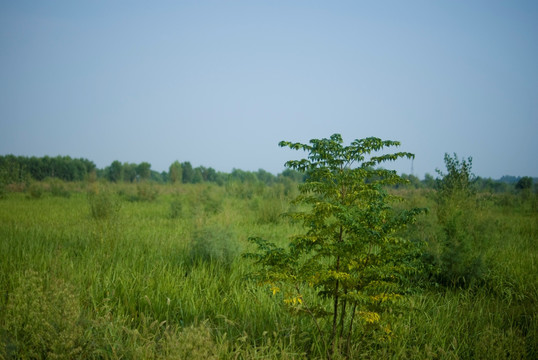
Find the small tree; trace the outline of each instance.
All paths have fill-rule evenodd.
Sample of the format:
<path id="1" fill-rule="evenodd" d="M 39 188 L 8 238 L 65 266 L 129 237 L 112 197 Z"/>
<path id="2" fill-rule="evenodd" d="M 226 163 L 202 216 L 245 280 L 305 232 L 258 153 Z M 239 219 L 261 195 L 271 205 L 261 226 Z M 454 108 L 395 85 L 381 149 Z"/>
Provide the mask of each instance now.
<path id="1" fill-rule="evenodd" d="M 109 180 L 113 182 L 117 182 L 121 180 L 122 178 L 123 167 L 120 161 L 114 160 L 111 164 L 106 170 L 107 177 L 108 179 Z"/>
<path id="2" fill-rule="evenodd" d="M 443 198 L 452 198 L 456 196 L 468 196 L 474 194 L 473 184 L 476 179 L 475 175 L 471 172 L 472 166 L 472 157 L 468 157 L 467 160 L 463 159 L 459 160 L 456 153 L 452 158 L 449 154 L 445 153 L 444 158 L 445 165 L 447 169 L 447 174 L 445 174 L 441 171 L 437 169 L 436 172 L 441 176 L 441 180 L 438 183 L 438 188 Z"/>
<path id="3" fill-rule="evenodd" d="M 150 164 L 147 162 L 143 162 L 138 165 L 137 164 L 136 171 L 137 175 L 139 176 L 141 180 L 147 180 L 150 178 L 151 174 L 151 164 Z"/>
<path id="4" fill-rule="evenodd" d="M 194 171 L 192 166 L 190 162 L 185 162 L 181 164 L 182 168 L 182 182 L 185 183 L 192 183 L 193 181 L 194 175 Z"/>
<path id="5" fill-rule="evenodd" d="M 438 269 L 437 280 L 441 284 L 454 287 L 466 287 L 480 280 L 482 276 L 483 266 L 481 258 L 473 249 L 474 241 L 472 234 L 476 233 L 473 228 L 476 204 L 474 185 L 476 179 L 472 172 L 472 158 L 459 160 L 456 154 L 452 157 L 446 153 L 444 159 L 447 171 L 446 175 L 438 169 L 437 173 L 443 177 L 437 180 L 437 219 L 443 230 L 439 246 L 433 246 L 438 253 L 433 255 Z"/>
<path id="6" fill-rule="evenodd" d="M 254 259 L 261 268 L 255 275 L 263 284 L 269 284 L 274 295 L 282 291 L 285 303 L 299 313 L 309 314 L 316 323 L 321 341 L 325 344 L 327 357 L 331 358 L 337 347 L 349 353 L 354 324 L 359 321 L 366 325 L 378 322 L 384 306 L 396 300 L 402 293 L 406 273 L 416 271 L 413 262 L 417 255 L 412 244 L 396 235 L 396 231 L 412 221 L 420 210 L 416 209 L 395 213 L 389 205 L 390 201 L 396 199 L 385 191 L 385 186 L 406 182 L 395 171 L 374 168 L 382 163 L 404 157 L 413 158 L 414 154 L 403 152 L 376 156 L 370 155 L 385 148 L 400 145 L 395 141 L 384 141 L 373 137 L 354 141 L 348 146 L 343 146 L 340 134 L 334 134 L 329 139 L 313 140 L 308 144 L 281 142 L 279 146 L 306 151 L 308 155 L 307 159 L 287 161 L 286 166 L 307 175 L 305 182 L 299 185 L 300 194 L 294 201 L 295 205 L 305 210 L 288 214 L 294 219 L 302 223 L 306 232 L 292 237 L 287 250 L 260 238 L 250 238 L 258 247 L 258 252 L 245 255 Z M 330 298 L 330 307 L 325 306 L 315 297 Z M 318 320 L 326 316 L 330 318 L 328 329 Z M 306 296 L 313 291 L 316 295 L 310 303 Z"/>
<path id="7" fill-rule="evenodd" d="M 517 190 L 529 190 L 532 188 L 533 184 L 533 180 L 532 178 L 528 176 L 523 176 L 525 177 L 520 178 L 516 184 L 515 187 Z"/>
<path id="8" fill-rule="evenodd" d="M 171 182 L 171 183 L 175 184 L 177 182 L 181 182 L 182 180 L 182 168 L 180 163 L 177 160 L 171 164 L 169 168 L 169 178 Z"/>
<path id="9" fill-rule="evenodd" d="M 127 163 L 127 162 L 123 164 L 123 180 L 127 182 L 133 182 L 136 180 L 137 170 L 137 165 L 133 163 Z"/>

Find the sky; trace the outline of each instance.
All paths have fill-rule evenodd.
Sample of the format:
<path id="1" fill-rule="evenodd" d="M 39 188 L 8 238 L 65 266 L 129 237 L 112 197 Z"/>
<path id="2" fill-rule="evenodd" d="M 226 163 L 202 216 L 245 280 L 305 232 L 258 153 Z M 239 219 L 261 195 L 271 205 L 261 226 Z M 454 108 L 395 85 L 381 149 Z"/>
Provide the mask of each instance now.
<path id="1" fill-rule="evenodd" d="M 306 143 L 311 139 L 327 138 L 338 132 L 346 143 L 370 136 L 402 142 L 397 150 L 415 153 L 414 161 L 400 160 L 385 167 L 420 177 L 444 169 L 443 155 L 456 153 L 459 158 L 472 157 L 475 175 L 497 179 L 504 175 L 538 177 L 538 1 L 202 1 L 0 1 L 0 155 L 48 156 L 65 155 L 92 160 L 101 169 L 115 160 L 134 163 L 149 162 L 156 171 L 166 171 L 175 160 L 227 172 L 235 168 L 247 171 L 267 170 L 275 174 L 283 171 L 285 161 L 303 158 L 307 154 L 277 146 L 280 140 Z"/>

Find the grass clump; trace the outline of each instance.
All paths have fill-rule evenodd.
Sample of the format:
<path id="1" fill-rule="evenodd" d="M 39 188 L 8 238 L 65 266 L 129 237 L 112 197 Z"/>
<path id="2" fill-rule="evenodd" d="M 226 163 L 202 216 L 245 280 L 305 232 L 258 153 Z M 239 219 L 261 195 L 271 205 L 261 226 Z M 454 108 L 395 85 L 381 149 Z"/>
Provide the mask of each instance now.
<path id="1" fill-rule="evenodd" d="M 433 240 L 438 244 L 430 243 L 430 248 L 436 248 L 436 252 L 430 253 L 430 257 L 434 259 L 437 270 L 435 277 L 437 282 L 445 286 L 463 288 L 483 283 L 486 270 L 481 255 L 477 248 L 479 235 L 475 228 L 477 221 L 476 213 L 478 212 L 476 194 L 473 184 L 475 177 L 471 172 L 472 158 L 459 160 L 456 154 L 452 157 L 445 153 L 445 162 L 447 173 L 437 172 L 442 176 L 437 185 L 438 190 L 435 196 L 437 221 L 441 231 Z"/>
<path id="2" fill-rule="evenodd" d="M 169 216 L 172 219 L 177 219 L 182 217 L 184 213 L 184 209 L 183 202 L 179 197 L 175 197 L 170 203 Z"/>
<path id="3" fill-rule="evenodd" d="M 206 321 L 186 327 L 179 332 L 172 332 L 170 331 L 165 333 L 163 348 L 163 355 L 168 359 L 182 359 L 205 360 L 217 360 L 220 352 L 219 348 L 213 339 L 210 328 L 207 321 Z"/>
<path id="4" fill-rule="evenodd" d="M 41 184 L 36 182 L 32 182 L 34 183 L 29 184 L 27 188 L 27 197 L 30 199 L 37 199 L 41 198 L 44 192 L 43 188 Z"/>
<path id="5" fill-rule="evenodd" d="M 204 262 L 214 262 L 229 267 L 240 252 L 239 245 L 235 235 L 231 228 L 215 224 L 203 225 L 193 231 L 189 254 L 190 262 L 193 264 Z"/>
<path id="6" fill-rule="evenodd" d="M 18 285 L 9 295 L 5 313 L 5 320 L 3 326 L 3 350 L 6 357 L 37 359 L 41 358 L 62 359 L 70 359 L 79 356 L 82 350 L 82 342 L 83 328 L 80 324 L 81 310 L 79 301 L 70 285 L 62 280 L 54 277 L 47 282 L 40 274 L 30 270 L 25 272 Z"/>
<path id="7" fill-rule="evenodd" d="M 59 197 L 70 198 L 71 194 L 65 187 L 63 182 L 59 179 L 51 179 L 49 182 L 49 190 L 52 196 Z"/>
<path id="8" fill-rule="evenodd" d="M 88 193 L 88 201 L 90 212 L 91 217 L 95 220 L 108 220 L 116 218 L 119 212 L 121 205 L 119 201 L 112 192 L 105 188 L 93 187 Z"/>
<path id="9" fill-rule="evenodd" d="M 153 184 L 147 182 L 143 182 L 137 185 L 137 195 L 136 200 L 139 201 L 143 201 L 152 202 L 156 200 L 158 196 L 159 192 L 157 187 L 153 186 Z"/>

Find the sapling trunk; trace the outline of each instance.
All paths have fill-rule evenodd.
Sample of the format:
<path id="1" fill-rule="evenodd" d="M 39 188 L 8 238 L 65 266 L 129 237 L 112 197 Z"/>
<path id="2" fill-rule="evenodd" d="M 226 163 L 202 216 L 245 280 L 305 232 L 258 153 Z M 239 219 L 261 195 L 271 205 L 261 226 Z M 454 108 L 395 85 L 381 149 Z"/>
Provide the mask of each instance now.
<path id="1" fill-rule="evenodd" d="M 349 358 L 350 349 L 351 345 L 351 339 L 354 320 L 355 315 L 356 311 L 357 304 L 356 301 L 353 305 L 353 308 L 350 322 L 348 335 L 347 337 L 346 356 Z"/>
<path id="2" fill-rule="evenodd" d="M 338 277 L 336 280 L 334 294 L 333 320 L 331 338 L 331 351 L 334 355 L 334 351 L 336 342 L 336 337 L 338 316 L 339 294 L 339 287 L 340 283 Z M 340 244 L 343 240 L 343 235 L 344 231 L 343 226 L 340 226 L 338 238 L 337 243 Z M 338 275 L 340 269 L 340 254 L 338 254 L 336 261 L 336 268 L 335 270 Z M 344 305 L 342 315 L 343 317 L 345 314 L 345 303 Z M 342 193 L 344 195 L 344 189 Z"/>
<path id="3" fill-rule="evenodd" d="M 336 279 L 335 290 L 334 295 L 333 320 L 331 336 L 331 354 L 334 354 L 335 344 L 336 333 L 338 314 L 338 308 L 339 298 L 338 294 L 339 290 L 339 281 L 340 280 Z M 336 272 L 338 272 L 340 267 L 340 257 L 338 254 L 336 265 Z"/>
<path id="4" fill-rule="evenodd" d="M 344 330 L 344 324 L 346 312 L 346 309 L 347 301 L 344 297 L 344 299 L 342 302 L 342 310 L 340 316 L 340 322 L 339 326 L 340 328 L 340 332 L 339 337 L 342 338 Z M 347 288 L 344 292 L 345 295 L 347 295 Z"/>

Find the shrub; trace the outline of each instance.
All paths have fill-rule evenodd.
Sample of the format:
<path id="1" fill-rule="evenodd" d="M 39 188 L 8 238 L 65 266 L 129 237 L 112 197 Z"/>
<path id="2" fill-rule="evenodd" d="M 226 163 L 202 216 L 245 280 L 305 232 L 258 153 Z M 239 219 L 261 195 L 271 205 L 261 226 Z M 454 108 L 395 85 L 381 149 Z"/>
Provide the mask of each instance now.
<path id="1" fill-rule="evenodd" d="M 219 213 L 222 209 L 222 197 L 215 193 L 214 187 L 209 186 L 202 191 L 200 195 L 199 202 L 204 204 L 204 212 L 211 214 L 215 214 Z"/>
<path id="2" fill-rule="evenodd" d="M 520 178 L 518 182 L 516 183 L 515 188 L 518 190 L 529 190 L 532 188 L 533 184 L 533 179 L 530 177 L 526 176 L 521 178 Z"/>
<path id="3" fill-rule="evenodd" d="M 36 182 L 32 182 L 27 188 L 27 197 L 33 199 L 37 199 L 41 198 L 43 194 L 43 190 L 42 186 L 38 183 Z"/>
<path id="4" fill-rule="evenodd" d="M 108 190 L 97 187 L 93 187 L 88 193 L 88 200 L 90 212 L 91 217 L 96 220 L 103 220 L 112 219 L 116 218 L 119 212 L 121 205 L 118 199 Z"/>
<path id="5" fill-rule="evenodd" d="M 72 194 L 67 190 L 65 188 L 63 182 L 59 179 L 51 179 L 49 182 L 49 186 L 50 192 L 53 196 L 69 198 Z"/>
<path id="6" fill-rule="evenodd" d="M 135 200 L 142 201 L 146 201 L 150 202 L 155 201 L 159 193 L 157 188 L 151 184 L 147 182 L 143 182 L 137 185 L 137 199 Z"/>
<path id="7" fill-rule="evenodd" d="M 480 254 L 474 250 L 474 216 L 477 209 L 476 195 L 473 186 L 474 176 L 471 172 L 472 162 L 471 158 L 459 160 L 456 154 L 452 157 L 445 153 L 445 162 L 448 173 L 444 174 L 438 170 L 439 174 L 443 176 L 437 183 L 438 187 L 435 199 L 437 204 L 437 220 L 442 229 L 442 237 L 439 242 L 438 253 L 432 255 L 437 261 L 437 281 L 441 284 L 454 287 L 464 287 L 481 282 L 484 275 L 484 267 Z"/>
<path id="8" fill-rule="evenodd" d="M 209 214 L 215 214 L 219 213 L 222 209 L 223 205 L 223 199 L 222 194 L 218 192 L 219 188 L 210 185 L 208 186 L 200 186 L 194 187 L 190 193 L 184 198 L 187 206 L 191 215 L 199 214 L 200 216 L 202 213 Z"/>
<path id="9" fill-rule="evenodd" d="M 179 198 L 174 198 L 170 203 L 170 213 L 169 211 L 170 218 L 174 219 L 179 218 L 183 216 L 183 203 L 181 199 Z"/>
<path id="10" fill-rule="evenodd" d="M 269 223 L 276 224 L 282 219 L 282 215 L 285 210 L 283 203 L 283 199 L 279 198 L 267 197 L 261 198 L 257 197 L 252 201 L 252 206 L 257 216 L 256 220 L 258 224 L 265 224 Z"/>
<path id="11" fill-rule="evenodd" d="M 229 267 L 239 252 L 239 246 L 234 232 L 230 228 L 214 224 L 216 225 L 203 225 L 199 228 L 194 230 L 190 248 L 189 256 L 191 263 L 210 262 L 215 262 Z"/>

